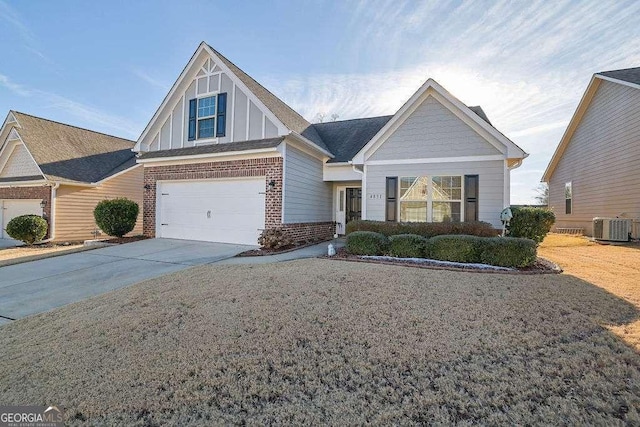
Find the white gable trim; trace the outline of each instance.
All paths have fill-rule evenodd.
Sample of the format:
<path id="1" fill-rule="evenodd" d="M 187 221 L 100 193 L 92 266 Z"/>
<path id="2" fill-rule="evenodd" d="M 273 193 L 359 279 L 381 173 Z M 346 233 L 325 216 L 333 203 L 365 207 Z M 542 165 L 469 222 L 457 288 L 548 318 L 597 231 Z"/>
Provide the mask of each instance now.
<path id="1" fill-rule="evenodd" d="M 545 171 L 541 180 L 543 182 L 549 182 L 553 173 L 566 149 L 577 127 L 581 121 L 583 116 L 591 102 L 602 81 L 601 76 L 594 74 L 591 79 L 560 141 Z"/>
<path id="2" fill-rule="evenodd" d="M 8 131 L 14 130 L 16 128 L 21 128 L 21 126 L 13 113 L 13 111 L 9 111 L 6 117 L 0 130 L 0 139 Z M 3 146 L 6 140 L 2 141 Z"/>
<path id="3" fill-rule="evenodd" d="M 15 128 L 10 131 L 11 132 L 0 150 L 0 173 L 3 170 L 12 153 L 18 145 L 22 144 L 29 155 L 29 156 L 38 169 L 39 172 L 45 180 L 45 176 L 41 169 L 39 165 L 24 142 Z"/>
<path id="4" fill-rule="evenodd" d="M 239 87 L 247 96 L 278 128 L 279 135 L 283 135 L 290 131 L 242 82 L 220 59 L 205 42 L 201 42 L 197 49 L 162 102 L 138 139 L 132 151 L 138 152 L 141 151 L 141 143 L 148 135 L 157 122 L 164 123 L 174 109 L 172 108 L 165 114 L 161 114 L 169 107 L 169 102 L 183 82 L 196 66 L 196 61 L 199 59 L 202 52 L 206 52 L 223 72 L 227 74 L 234 84 L 233 93 L 235 97 L 235 87 Z M 198 67 L 196 73 L 202 67 Z"/>
<path id="5" fill-rule="evenodd" d="M 637 84 L 623 80 L 610 77 L 599 74 L 595 74 L 594 77 L 596 77 L 602 80 L 604 80 L 612 82 L 631 87 L 636 89 L 640 89 L 640 84 Z"/>
<path id="6" fill-rule="evenodd" d="M 389 137 L 422 103 L 428 96 L 432 96 L 499 150 L 509 158 L 524 158 L 528 156 L 522 149 L 472 111 L 467 106 L 452 95 L 434 80 L 429 78 L 412 96 L 380 130 L 353 158 L 353 162 L 357 164 L 364 164 L 366 159 L 374 153 Z"/>

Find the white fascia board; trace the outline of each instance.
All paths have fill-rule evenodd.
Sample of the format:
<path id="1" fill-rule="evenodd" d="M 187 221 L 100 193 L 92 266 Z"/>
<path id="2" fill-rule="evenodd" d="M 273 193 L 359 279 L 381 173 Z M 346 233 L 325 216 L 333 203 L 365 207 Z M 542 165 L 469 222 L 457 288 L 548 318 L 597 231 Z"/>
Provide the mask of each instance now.
<path id="1" fill-rule="evenodd" d="M 505 161 L 507 157 L 499 154 L 497 155 L 470 156 L 450 157 L 419 158 L 413 159 L 387 160 L 376 160 L 366 161 L 365 164 L 370 166 L 379 165 L 388 165 L 411 164 L 436 163 L 472 162 L 481 161 Z"/>
<path id="2" fill-rule="evenodd" d="M 233 81 L 238 88 L 239 86 L 247 96 L 258 108 L 262 110 L 263 114 L 269 118 L 278 128 L 280 136 L 284 135 L 291 130 L 280 121 L 271 110 L 264 105 L 258 98 L 224 63 L 206 42 L 201 42 L 204 44 L 204 48 L 213 59 L 217 66 L 221 68 L 223 72 L 227 74 Z"/>
<path id="3" fill-rule="evenodd" d="M 11 131 L 5 143 L 2 144 L 2 148 L 0 150 L 0 159 L 2 159 L 5 151 L 9 150 L 9 145 L 11 145 L 10 151 L 9 151 L 0 165 L 0 172 L 4 169 L 9 158 L 15 148 L 18 144 L 22 144 L 26 150 L 30 157 L 32 161 L 36 166 L 44 179 L 45 176 L 43 172 L 28 148 L 15 128 L 11 130 Z M 17 138 L 12 138 L 13 135 Z"/>
<path id="4" fill-rule="evenodd" d="M 340 162 L 326 163 L 325 166 L 330 167 L 350 166 L 353 164 L 353 163 L 349 161 L 347 162 Z"/>
<path id="5" fill-rule="evenodd" d="M 640 84 L 637 84 L 623 80 L 617 79 L 599 74 L 595 74 L 594 77 L 596 77 L 602 80 L 604 80 L 616 83 L 630 87 L 637 89 L 640 89 Z"/>
<path id="6" fill-rule="evenodd" d="M 479 128 L 492 137 L 487 139 L 487 135 L 483 135 L 484 138 L 502 152 L 507 149 L 509 157 L 525 157 L 526 153 L 519 147 L 496 129 L 485 121 L 471 110 L 463 103 L 451 94 L 433 79 L 429 78 L 377 133 L 353 158 L 353 162 L 359 164 L 363 164 L 367 155 L 375 151 L 390 135 L 394 131 L 409 117 L 426 98 L 425 93 L 430 89 L 434 92 L 426 96 L 432 95 L 440 102 L 447 100 L 443 105 L 468 124 L 475 128 Z M 492 138 L 505 147 L 501 149 L 492 139 Z M 446 103 L 449 103 L 456 108 L 450 108 Z"/>
<path id="7" fill-rule="evenodd" d="M 548 183 L 569 142 L 595 94 L 602 80 L 598 74 L 593 75 L 564 133 L 540 181 Z"/>
<path id="8" fill-rule="evenodd" d="M 49 181 L 43 178 L 42 180 L 24 181 L 13 181 L 15 182 L 8 181 L 4 182 L 0 182 L 0 188 L 15 187 L 21 187 L 40 186 L 44 186 L 49 185 Z"/>
<path id="9" fill-rule="evenodd" d="M 266 156 L 266 154 L 274 154 L 280 157 L 280 154 L 276 146 L 272 148 L 256 149 L 252 150 L 236 151 L 232 151 L 220 153 L 209 153 L 193 155 L 176 156 L 168 157 L 159 157 L 144 159 L 137 159 L 137 163 L 151 166 L 153 164 L 157 164 L 159 165 L 176 161 L 189 163 L 189 161 L 199 161 L 211 159 L 223 161 L 234 160 L 233 157 L 242 157 L 240 158 L 254 157 L 258 155 L 266 157 L 274 157 L 272 156 Z"/>
<path id="10" fill-rule="evenodd" d="M 329 158 L 334 158 L 335 156 L 329 152 L 323 149 L 314 143 L 310 140 L 304 137 L 298 133 L 291 130 L 288 135 L 292 137 L 295 141 L 299 142 L 320 153 Z"/>
<path id="11" fill-rule="evenodd" d="M 21 127 L 17 119 L 13 113 L 14 112 L 10 110 L 5 119 L 3 123 L 2 127 L 0 127 L 0 135 L 4 134 L 4 132 L 8 129 L 6 128 L 12 127 L 21 128 Z"/>

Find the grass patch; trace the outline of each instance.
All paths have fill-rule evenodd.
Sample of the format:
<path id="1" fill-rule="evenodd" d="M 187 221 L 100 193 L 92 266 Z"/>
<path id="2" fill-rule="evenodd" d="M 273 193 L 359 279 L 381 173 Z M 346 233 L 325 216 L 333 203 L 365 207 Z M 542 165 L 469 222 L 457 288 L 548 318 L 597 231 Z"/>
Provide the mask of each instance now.
<path id="1" fill-rule="evenodd" d="M 175 273 L 1 327 L 0 402 L 11 404 L 52 402 L 66 408 L 70 425 L 125 425 L 296 424 L 567 424 L 640 423 L 640 357 L 601 324 L 621 325 L 637 318 L 638 312 L 633 306 L 581 280 L 566 275 L 522 276 L 483 275 L 314 259 L 267 265 L 243 266 L 202 266 Z"/>

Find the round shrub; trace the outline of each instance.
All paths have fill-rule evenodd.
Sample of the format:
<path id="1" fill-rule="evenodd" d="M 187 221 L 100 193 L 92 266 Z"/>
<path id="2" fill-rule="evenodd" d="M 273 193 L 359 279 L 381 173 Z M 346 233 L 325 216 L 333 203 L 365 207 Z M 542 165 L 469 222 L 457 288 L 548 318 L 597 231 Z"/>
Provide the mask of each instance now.
<path id="1" fill-rule="evenodd" d="M 41 240 L 45 237 L 48 229 L 48 224 L 45 219 L 37 215 L 23 215 L 11 219 L 7 225 L 6 230 L 7 234 L 14 239 L 19 240 L 29 245 Z"/>
<path id="2" fill-rule="evenodd" d="M 387 253 L 390 243 L 388 238 L 384 235 L 379 233 L 367 231 L 358 231 L 348 234 L 346 241 L 346 249 L 348 253 L 359 255 L 383 255 Z"/>
<path id="3" fill-rule="evenodd" d="M 555 215 L 551 210 L 544 208 L 522 207 L 511 207 L 513 217 L 509 223 L 508 230 L 510 237 L 518 237 L 531 239 L 538 243 L 542 242 L 545 237 L 549 232 L 555 222 Z"/>
<path id="4" fill-rule="evenodd" d="M 275 249 L 279 249 L 287 247 L 293 245 L 293 242 L 288 235 L 286 235 L 282 229 L 265 229 L 261 234 L 258 239 L 258 243 L 262 248 Z"/>
<path id="5" fill-rule="evenodd" d="M 505 267 L 526 267 L 535 263 L 537 258 L 537 246 L 536 242 L 530 239 L 507 237 L 497 237 L 493 238 L 483 239 L 480 261 L 486 264 Z"/>
<path id="6" fill-rule="evenodd" d="M 100 229 L 108 235 L 117 237 L 121 237 L 130 232 L 134 229 L 139 211 L 138 203 L 125 198 L 117 198 L 100 201 L 94 210 L 94 216 L 96 223 Z"/>
<path id="7" fill-rule="evenodd" d="M 480 261 L 480 241 L 487 238 L 483 238 L 467 235 L 439 235 L 428 240 L 428 254 L 431 259 L 456 262 L 469 263 L 476 263 Z"/>
<path id="8" fill-rule="evenodd" d="M 401 234 L 392 236 L 389 239 L 390 243 L 389 252 L 390 256 L 405 258 L 423 258 L 427 256 L 426 252 L 428 239 L 419 235 L 411 234 Z"/>

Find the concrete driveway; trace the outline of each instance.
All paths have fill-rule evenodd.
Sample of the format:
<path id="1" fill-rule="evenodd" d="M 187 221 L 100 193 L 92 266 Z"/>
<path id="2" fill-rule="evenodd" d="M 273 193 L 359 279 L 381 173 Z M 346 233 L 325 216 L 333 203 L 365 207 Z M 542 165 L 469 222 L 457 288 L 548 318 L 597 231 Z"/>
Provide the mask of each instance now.
<path id="1" fill-rule="evenodd" d="M 141 241 L 19 264 L 0 268 L 0 324 L 45 311 L 149 279 L 197 265 L 211 263 L 232 257 L 239 253 L 257 247 L 253 246 L 166 239 L 150 239 Z"/>
<path id="2" fill-rule="evenodd" d="M 22 245 L 22 242 L 21 242 L 17 240 L 2 238 L 0 238 L 0 249 L 14 247 Z"/>

